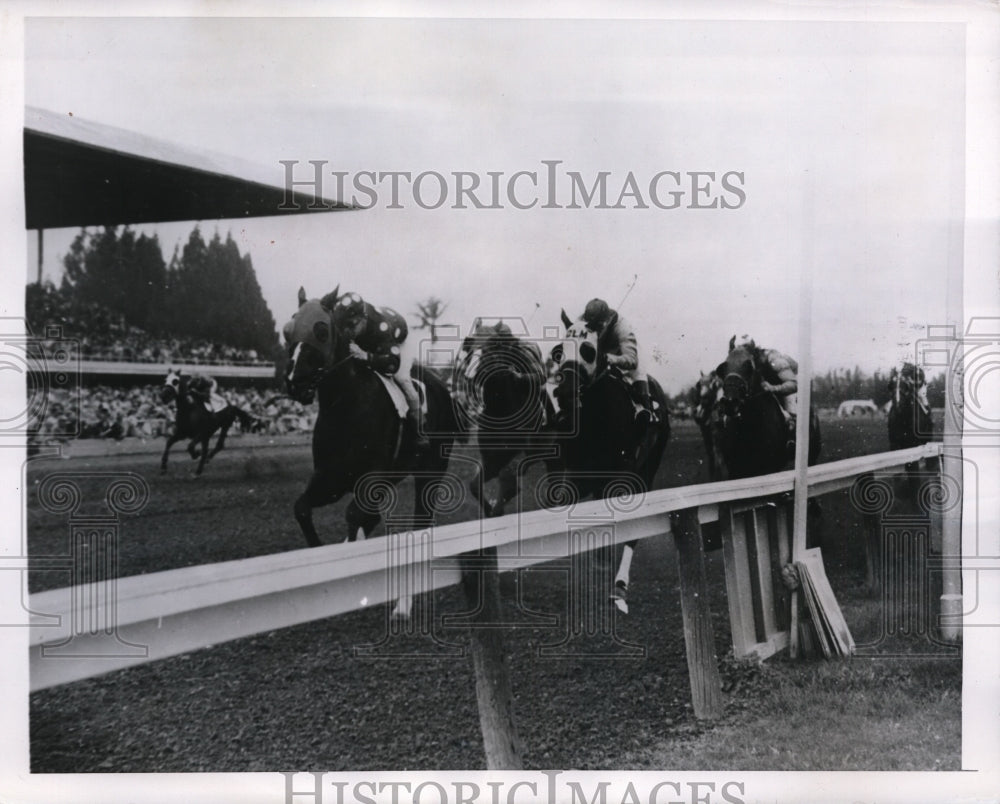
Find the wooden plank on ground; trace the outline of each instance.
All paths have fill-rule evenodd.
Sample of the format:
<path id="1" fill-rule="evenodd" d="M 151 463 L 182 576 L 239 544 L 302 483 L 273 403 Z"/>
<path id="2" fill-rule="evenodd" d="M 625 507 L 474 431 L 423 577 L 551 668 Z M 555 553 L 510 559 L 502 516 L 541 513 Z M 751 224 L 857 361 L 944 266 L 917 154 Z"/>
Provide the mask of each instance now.
<path id="1" fill-rule="evenodd" d="M 734 514 L 728 506 L 722 506 L 720 513 L 720 525 L 722 532 L 727 595 L 734 654 L 738 659 L 751 655 L 757 642 L 756 629 L 754 623 L 754 609 L 745 525 L 745 520 L 742 514 Z"/>
<path id="2" fill-rule="evenodd" d="M 750 514 L 752 526 L 752 536 L 750 540 L 751 558 L 751 571 L 755 581 L 755 599 L 759 599 L 759 610 L 754 614 L 757 622 L 758 641 L 765 642 L 776 632 L 775 600 L 773 586 L 773 569 L 771 545 L 772 540 L 771 519 L 772 506 L 766 505 L 756 509 Z"/>
<path id="3" fill-rule="evenodd" d="M 854 641 L 826 575 L 822 560 L 821 549 L 812 548 L 804 551 L 800 560 L 796 564 L 799 569 L 803 588 L 817 631 L 822 631 L 828 643 L 829 652 L 837 656 L 847 656 L 853 654 L 855 647 Z"/>

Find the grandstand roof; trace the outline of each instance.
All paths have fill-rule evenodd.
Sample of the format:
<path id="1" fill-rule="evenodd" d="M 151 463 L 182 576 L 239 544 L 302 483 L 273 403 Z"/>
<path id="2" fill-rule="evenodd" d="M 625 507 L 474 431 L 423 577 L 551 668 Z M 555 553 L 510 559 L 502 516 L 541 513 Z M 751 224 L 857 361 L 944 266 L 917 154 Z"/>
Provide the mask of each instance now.
<path id="1" fill-rule="evenodd" d="M 352 209 L 348 204 L 299 192 L 292 194 L 293 204 L 287 204 L 282 168 L 278 162 L 266 169 L 226 156 L 191 150 L 130 131 L 32 107 L 25 108 L 24 145 L 26 221 L 28 229 L 257 217 Z"/>

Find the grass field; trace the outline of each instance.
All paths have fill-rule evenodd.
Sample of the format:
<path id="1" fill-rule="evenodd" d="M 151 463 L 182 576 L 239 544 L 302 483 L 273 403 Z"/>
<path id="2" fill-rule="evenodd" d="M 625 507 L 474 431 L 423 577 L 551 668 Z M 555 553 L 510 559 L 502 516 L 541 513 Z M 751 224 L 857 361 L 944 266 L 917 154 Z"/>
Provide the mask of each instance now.
<path id="1" fill-rule="evenodd" d="M 502 578 L 506 617 L 512 624 L 508 647 L 519 729 L 530 768 L 809 770 L 956 770 L 960 768 L 961 662 L 958 650 L 936 643 L 928 614 L 912 595 L 902 609 L 890 599 L 872 599 L 864 588 L 861 520 L 845 492 L 824 496 L 820 531 L 827 571 L 859 650 L 848 662 L 792 661 L 780 656 L 761 664 L 731 658 L 721 551 L 707 553 L 713 624 L 725 692 L 725 716 L 715 723 L 698 722 L 691 713 L 673 543 L 667 538 L 646 539 L 636 548 L 629 616 L 615 619 L 613 639 L 573 645 L 556 657 L 539 649 L 559 643 L 568 633 L 566 573 L 542 567 Z M 31 695 L 32 771 L 249 771 L 299 767 L 330 769 L 455 769 L 483 767 L 483 760 L 466 634 L 442 618 L 465 608 L 457 588 L 424 598 L 433 627 L 430 635 L 393 635 L 383 606 L 265 634 Z M 131 471 L 144 475 L 152 491 L 147 507 L 123 523 L 118 572 L 124 576 L 304 547 L 289 508 L 311 471 L 308 447 L 234 439 L 198 479 L 179 455 L 166 476 L 159 475 L 156 445 L 132 454 L 33 461 L 27 470 L 30 555 L 66 553 L 68 523 L 40 510 L 37 483 L 52 471 Z M 884 419 L 824 420 L 824 461 L 887 450 Z M 679 422 L 656 482 L 662 488 L 706 481 L 700 437 L 691 423 Z M 342 503 L 316 513 L 317 526 L 326 542 L 343 538 Z M 36 572 L 29 578 L 32 591 L 67 585 L 65 575 Z M 476 509 L 468 502 L 450 519 L 472 519 Z M 381 647 L 362 657 L 354 648 L 381 642 Z M 84 500 L 94 499 L 96 485 L 83 483 Z M 555 624 L 540 625 L 540 615 L 555 615 Z"/>

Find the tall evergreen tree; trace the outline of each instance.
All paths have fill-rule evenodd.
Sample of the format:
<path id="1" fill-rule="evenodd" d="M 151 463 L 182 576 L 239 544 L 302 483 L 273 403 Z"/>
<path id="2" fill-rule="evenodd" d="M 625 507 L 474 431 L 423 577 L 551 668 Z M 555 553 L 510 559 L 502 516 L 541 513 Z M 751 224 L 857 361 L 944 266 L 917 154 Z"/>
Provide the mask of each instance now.
<path id="1" fill-rule="evenodd" d="M 230 234 L 223 240 L 217 232 L 207 243 L 196 225 L 182 249 L 175 251 L 168 267 L 164 261 L 157 236 L 138 235 L 127 226 L 119 233 L 115 226 L 89 233 L 84 229 L 76 236 L 64 261 L 63 291 L 78 303 L 92 303 L 115 313 L 130 324 L 162 336 L 195 337 L 230 346 L 256 350 L 261 357 L 272 357 L 278 343 L 274 319 L 261 292 L 249 253 L 244 256 Z"/>

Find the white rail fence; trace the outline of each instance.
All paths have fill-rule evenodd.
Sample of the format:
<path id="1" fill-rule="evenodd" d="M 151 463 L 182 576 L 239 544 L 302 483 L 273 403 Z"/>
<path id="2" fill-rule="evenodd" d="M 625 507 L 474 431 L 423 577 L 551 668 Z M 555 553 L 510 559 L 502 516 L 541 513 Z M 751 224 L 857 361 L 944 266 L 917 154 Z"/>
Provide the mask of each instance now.
<path id="1" fill-rule="evenodd" d="M 727 588 L 736 654 L 755 652 L 768 656 L 788 643 L 772 614 L 774 604 L 768 574 L 775 568 L 767 557 L 777 549 L 779 563 L 787 561 L 788 530 L 784 515 L 760 513 L 767 498 L 793 491 L 793 470 L 767 476 L 654 491 L 636 498 L 626 510 L 616 510 L 604 501 L 578 503 L 569 511 L 542 510 L 466 522 L 353 543 L 346 543 L 84 584 L 29 595 L 31 690 L 43 689 L 255 634 L 377 605 L 406 593 L 423 593 L 461 582 L 461 556 L 495 547 L 499 570 L 506 571 L 560 559 L 593 548 L 593 540 L 579 537 L 587 532 L 607 532 L 618 543 L 675 532 L 683 583 L 694 584 L 681 598 L 684 605 L 708 604 L 698 599 L 701 524 L 720 520 L 726 558 Z M 941 455 L 939 443 L 922 447 L 816 465 L 807 472 L 810 497 L 851 486 L 859 475 L 900 469 L 906 463 Z M 692 554 L 682 550 L 683 530 L 693 531 Z M 691 670 L 709 659 L 693 657 L 688 643 Z M 740 515 L 757 508 L 749 518 Z"/>

